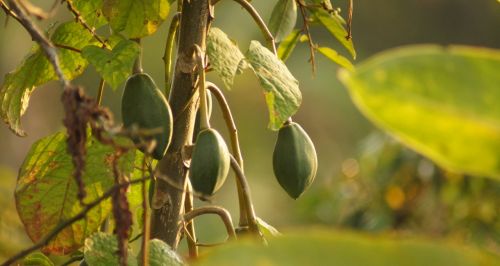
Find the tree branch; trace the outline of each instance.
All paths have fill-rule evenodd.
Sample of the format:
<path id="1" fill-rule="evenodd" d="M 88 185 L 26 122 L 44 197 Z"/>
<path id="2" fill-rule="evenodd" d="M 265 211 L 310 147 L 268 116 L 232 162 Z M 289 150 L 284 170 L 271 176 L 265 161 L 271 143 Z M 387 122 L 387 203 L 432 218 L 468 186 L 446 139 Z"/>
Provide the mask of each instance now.
<path id="1" fill-rule="evenodd" d="M 18 4 L 16 0 L 8 0 L 9 6 L 11 11 L 16 15 L 17 19 L 22 26 L 26 29 L 31 36 L 33 40 L 39 44 L 49 61 L 52 65 L 63 87 L 66 88 L 70 86 L 69 81 L 65 77 L 61 68 L 58 57 L 57 52 L 54 46 L 44 35 L 38 28 L 31 20 L 24 11 Z"/>
<path id="2" fill-rule="evenodd" d="M 226 228 L 226 230 L 230 239 L 236 239 L 236 235 L 232 222 L 231 216 L 229 212 L 225 209 L 221 207 L 215 206 L 205 206 L 193 210 L 184 214 L 184 219 L 185 223 L 190 221 L 198 216 L 206 214 L 215 214 L 219 216 L 223 222 Z"/>

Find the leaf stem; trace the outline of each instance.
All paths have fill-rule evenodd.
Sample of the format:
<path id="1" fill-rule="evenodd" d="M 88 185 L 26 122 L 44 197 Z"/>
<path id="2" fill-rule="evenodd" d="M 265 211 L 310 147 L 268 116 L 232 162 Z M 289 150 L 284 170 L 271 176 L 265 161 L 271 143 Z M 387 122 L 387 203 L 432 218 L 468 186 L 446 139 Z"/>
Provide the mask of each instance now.
<path id="1" fill-rule="evenodd" d="M 97 96 L 96 102 L 98 106 L 101 106 L 105 86 L 105 82 L 103 78 L 100 79 L 100 81 Z"/>
<path id="2" fill-rule="evenodd" d="M 171 89 L 173 74 L 172 72 L 173 68 L 173 57 L 178 31 L 179 25 L 179 21 L 181 13 L 176 13 L 173 17 L 169 27 L 169 31 L 167 37 L 163 59 L 165 68 L 164 67 L 165 75 L 165 96 L 168 98 Z"/>
<path id="3" fill-rule="evenodd" d="M 186 238 L 187 243 L 189 252 L 189 257 L 194 259 L 198 257 L 198 252 L 199 254 L 198 247 L 196 241 L 196 234 L 194 222 L 193 220 L 189 222 L 188 221 L 185 227 L 188 235 Z M 193 204 L 193 194 L 190 194 L 193 190 L 190 182 L 188 178 L 186 183 L 185 202 L 185 213 L 191 212 L 194 209 Z"/>
<path id="4" fill-rule="evenodd" d="M 269 44 L 269 46 L 272 52 L 277 56 L 277 52 L 275 43 L 274 38 L 272 34 L 265 23 L 262 18 L 253 6 L 246 0 L 232 0 L 234 1 L 244 8 L 252 17 L 260 29 L 266 40 Z M 220 0 L 212 0 L 211 5 L 213 5 L 217 4 Z"/>
<path id="5" fill-rule="evenodd" d="M 195 47 L 195 54 L 197 63 L 198 75 L 198 88 L 200 95 L 200 113 L 201 111 L 200 128 L 203 129 L 210 128 L 210 124 L 209 120 L 206 95 L 205 76 L 205 65 L 204 58 L 205 54 L 199 46 L 195 44 L 194 49 Z"/>
<path id="6" fill-rule="evenodd" d="M 141 266 L 145 266 L 149 265 L 149 240 L 150 232 L 149 205 L 149 201 L 147 185 L 147 180 L 152 180 L 152 175 L 150 174 L 148 179 L 145 180 L 146 165 L 146 161 L 147 157 L 144 157 L 142 164 L 143 177 L 142 186 L 142 203 L 143 213 L 142 217 L 143 223 L 143 227 L 141 247 Z"/>

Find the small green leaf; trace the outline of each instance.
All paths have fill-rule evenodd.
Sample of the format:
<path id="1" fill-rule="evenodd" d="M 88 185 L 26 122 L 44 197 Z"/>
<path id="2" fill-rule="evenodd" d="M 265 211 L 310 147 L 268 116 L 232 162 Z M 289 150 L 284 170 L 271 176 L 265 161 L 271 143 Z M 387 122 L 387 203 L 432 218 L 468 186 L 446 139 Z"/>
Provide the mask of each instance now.
<path id="1" fill-rule="evenodd" d="M 207 38 L 207 52 L 211 65 L 222 80 L 227 89 L 232 88 L 234 76 L 241 71 L 240 67 L 244 56 L 236 44 L 233 43 L 223 31 L 218 28 L 212 27 L 209 32 Z"/>
<path id="2" fill-rule="evenodd" d="M 263 46 L 257 41 L 252 41 L 247 54 L 247 58 L 251 65 L 255 73 L 258 77 L 261 85 L 264 90 L 265 96 L 269 111 L 270 122 L 269 127 L 273 130 L 279 130 L 283 123 L 297 111 L 301 103 L 302 98 L 298 82 L 289 71 L 284 63 L 276 57 L 273 53 Z"/>
<path id="3" fill-rule="evenodd" d="M 356 52 L 353 44 L 352 39 L 347 40 L 346 37 L 348 34 L 341 21 L 338 17 L 329 13 L 321 8 L 313 8 L 309 10 L 311 10 L 314 15 L 327 30 L 347 49 L 354 59 L 356 58 Z"/>
<path id="4" fill-rule="evenodd" d="M 118 243 L 116 235 L 109 235 L 101 232 L 97 232 L 90 237 L 85 240 L 84 253 L 84 258 L 86 263 L 91 266 L 100 266 L 119 265 L 118 254 Z M 129 249 L 127 263 L 128 266 L 138 266 L 136 259 L 132 254 L 130 247 Z"/>
<path id="5" fill-rule="evenodd" d="M 299 40 L 301 35 L 301 31 L 297 29 L 291 32 L 280 44 L 277 50 L 278 56 L 281 60 L 285 62 L 292 53 L 295 48 L 297 43 Z"/>
<path id="6" fill-rule="evenodd" d="M 52 231 L 54 227 L 62 221 L 70 218 L 82 210 L 82 207 L 77 199 L 77 186 L 73 176 L 74 169 L 71 156 L 67 153 L 66 134 L 61 132 L 44 138 L 33 144 L 20 169 L 15 192 L 16 205 L 20 217 L 30 238 L 36 242 Z M 113 176 L 109 159 L 113 151 L 111 147 L 101 144 L 91 137 L 86 144 L 87 151 L 86 164 L 83 175 L 87 196 L 85 201 L 89 202 L 97 198 L 113 185 Z M 67 254 L 81 247 L 85 238 L 99 229 L 100 225 L 108 215 L 111 209 L 111 205 L 108 199 L 90 211 L 85 218 L 73 224 L 64 230 L 42 250 L 54 254 Z M 121 158 L 120 167 L 123 174 L 128 175 L 133 171 L 135 152 L 130 152 Z"/>
<path id="7" fill-rule="evenodd" d="M 266 238 L 273 237 L 281 236 L 282 234 L 274 227 L 263 220 L 261 218 L 257 217 L 256 219 L 258 226 L 260 230 Z"/>
<path id="8" fill-rule="evenodd" d="M 355 104 L 373 122 L 413 149 L 429 157 L 441 166 L 453 171 L 467 173 L 477 176 L 486 176 L 500 178 L 500 105 L 498 101 L 500 97 L 500 50 L 455 46 L 445 48 L 437 46 L 415 46 L 395 49 L 381 54 L 359 65 L 354 72 L 341 71 L 338 76 L 348 89 Z"/>
<path id="9" fill-rule="evenodd" d="M 177 253 L 170 248 L 166 243 L 158 239 L 154 239 L 149 241 L 149 266 L 180 266 L 185 265 L 184 263 Z"/>
<path id="10" fill-rule="evenodd" d="M 165 0 L 104 0 L 103 10 L 104 14 L 108 20 L 112 29 L 117 32 L 122 32 L 130 38 L 141 38 L 155 33 L 163 21 L 167 18 L 170 8 L 169 1 Z"/>
<path id="11" fill-rule="evenodd" d="M 255 241 L 245 240 L 230 243 L 213 249 L 192 264 L 196 265 L 211 266 L 219 266 L 234 265 L 236 260 L 242 265 L 272 265 L 276 266 L 283 265 L 331 265 L 354 266 L 366 265 L 375 266 L 441 266 L 446 265 L 461 266 L 484 265 L 499 265 L 500 259 L 498 255 L 470 247 L 463 247 L 442 241 L 428 241 L 408 239 L 399 239 L 389 236 L 357 234 L 339 231 L 317 230 L 290 232 L 281 237 L 270 238 L 267 246 Z"/>
<path id="12" fill-rule="evenodd" d="M 297 6 L 295 0 L 279 0 L 276 4 L 273 9 L 269 23 L 269 30 L 273 35 L 276 42 L 280 42 L 288 36 L 292 31 L 295 26 L 297 17 Z"/>
<path id="13" fill-rule="evenodd" d="M 110 51 L 106 50 L 94 45 L 85 47 L 82 51 L 82 55 L 95 67 L 97 71 L 104 79 L 111 88 L 115 89 L 126 80 L 128 76 L 130 76 L 134 62 L 138 55 L 140 50 L 140 48 L 138 44 L 132 41 L 123 39 Z"/>
<path id="14" fill-rule="evenodd" d="M 0 90 L 0 104 L 1 102 L 0 114 L 2 118 L 9 126 L 14 133 L 20 136 L 26 136 L 25 132 L 21 127 L 20 119 L 28 107 L 30 96 L 37 86 L 41 85 L 49 81 L 58 79 L 53 68 L 38 45 L 35 45 L 32 50 L 17 69 L 7 74 Z M 51 40 L 57 45 L 61 45 L 79 49 L 93 42 L 92 35 L 79 24 L 75 22 L 69 22 L 59 25 L 52 35 Z M 58 51 L 60 65 L 67 79 L 73 79 L 81 74 L 86 68 L 88 63 L 80 54 L 69 49 L 60 48 Z"/>
<path id="15" fill-rule="evenodd" d="M 350 61 L 346 58 L 343 56 L 339 54 L 334 50 L 328 47 L 318 47 L 317 50 L 326 57 L 335 63 L 343 67 L 349 71 L 354 71 L 354 67 Z"/>
<path id="16" fill-rule="evenodd" d="M 74 6 L 77 10 L 87 25 L 94 28 L 98 28 L 106 24 L 107 22 L 102 12 L 103 0 L 72 0 Z"/>
<path id="17" fill-rule="evenodd" d="M 28 255 L 28 256 L 24 258 L 21 264 L 23 266 L 54 266 L 54 264 L 47 256 L 42 253 L 38 251 Z"/>

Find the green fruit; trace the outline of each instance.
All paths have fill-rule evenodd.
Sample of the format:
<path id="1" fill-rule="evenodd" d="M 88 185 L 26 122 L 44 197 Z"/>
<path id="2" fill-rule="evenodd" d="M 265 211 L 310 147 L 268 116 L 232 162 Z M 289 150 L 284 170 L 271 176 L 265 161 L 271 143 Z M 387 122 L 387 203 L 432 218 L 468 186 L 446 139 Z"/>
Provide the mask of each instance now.
<path id="1" fill-rule="evenodd" d="M 292 122 L 283 126 L 279 131 L 278 136 L 273 155 L 273 167 L 274 173 L 279 183 L 286 192 L 294 199 L 298 198 L 309 186 L 313 181 L 315 177 L 317 169 L 317 157 L 314 145 L 309 137 L 299 124 Z"/>
<path id="2" fill-rule="evenodd" d="M 198 134 L 197 141 L 194 147 L 190 167 L 189 176 L 194 190 L 208 196 L 213 195 L 223 184 L 228 174 L 230 163 L 230 158 L 228 149 L 221 135 L 213 129 L 204 129 Z"/>
<path id="3" fill-rule="evenodd" d="M 200 126 L 201 115 L 200 108 L 198 108 L 196 115 L 195 123 L 193 133 L 193 142 L 196 142 L 196 139 L 201 129 Z M 208 90 L 206 90 L 207 106 L 207 111 L 209 120 L 210 119 L 212 111 L 212 96 L 210 91 Z"/>
<path id="4" fill-rule="evenodd" d="M 156 143 L 151 155 L 155 159 L 159 160 L 164 156 L 172 138 L 173 124 L 172 112 L 167 101 L 150 76 L 143 73 L 139 73 L 131 76 L 126 83 L 122 99 L 122 115 L 124 126 L 130 129 L 134 125 L 141 130 L 154 130 L 161 129 L 161 132 L 142 138 L 148 140 L 154 139 Z M 133 140 L 135 144 L 141 144 L 140 138 L 134 137 Z M 139 148 L 144 152 L 144 147 Z"/>

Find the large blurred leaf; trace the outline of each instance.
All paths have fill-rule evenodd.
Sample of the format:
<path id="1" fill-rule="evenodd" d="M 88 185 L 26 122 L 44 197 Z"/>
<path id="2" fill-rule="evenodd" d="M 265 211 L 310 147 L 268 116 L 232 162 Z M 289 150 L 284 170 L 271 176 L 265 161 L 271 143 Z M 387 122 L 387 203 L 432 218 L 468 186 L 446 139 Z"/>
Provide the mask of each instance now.
<path id="1" fill-rule="evenodd" d="M 123 32 L 130 38 L 141 38 L 153 34 L 167 17 L 170 9 L 169 1 L 165 0 L 104 0 L 103 11 L 109 22 L 113 30 L 117 32 Z"/>
<path id="2" fill-rule="evenodd" d="M 273 35 L 276 42 L 280 42 L 288 36 L 292 31 L 295 26 L 297 17 L 297 6 L 295 0 L 279 0 L 276 4 L 273 9 L 268 26 L 270 31 Z"/>
<path id="3" fill-rule="evenodd" d="M 289 71 L 284 63 L 276 57 L 273 53 L 263 46 L 257 41 L 252 41 L 247 54 L 247 58 L 259 80 L 264 91 L 269 111 L 270 122 L 269 127 L 273 130 L 278 130 L 286 120 L 296 112 L 301 103 L 302 98 L 298 82 Z"/>
<path id="4" fill-rule="evenodd" d="M 309 230 L 286 234 L 282 237 L 270 238 L 268 247 L 256 242 L 242 241 L 222 246 L 210 252 L 197 261 L 195 265 L 214 266 L 234 265 L 236 260 L 238 265 L 264 265 L 268 266 L 277 265 L 324 265 L 357 266 L 363 265 L 378 266 L 436 266 L 451 265 L 455 266 L 492 265 L 499 265 L 500 260 L 498 256 L 470 248 L 460 247 L 456 245 L 431 241 L 396 239 L 381 236 L 375 237 L 337 231 L 315 230 Z"/>
<path id="5" fill-rule="evenodd" d="M 18 135 L 22 136 L 26 135 L 20 124 L 20 119 L 28 107 L 30 96 L 36 87 L 57 78 L 52 66 L 39 46 L 35 45 L 32 50 L 17 69 L 7 74 L 3 84 L 1 85 L 0 98 L 1 103 L 0 114 L 2 118 L 10 127 L 12 131 Z M 80 49 L 92 42 L 92 35 L 79 24 L 75 22 L 68 22 L 60 25 L 52 35 L 51 39 L 55 44 Z M 72 79 L 81 74 L 87 66 L 87 61 L 77 52 L 67 49 L 58 49 L 58 53 L 61 67 L 67 79 Z"/>
<path id="6" fill-rule="evenodd" d="M 111 88 L 116 89 L 118 85 L 124 82 L 131 73 L 134 62 L 138 55 L 140 50 L 139 45 L 135 42 L 123 39 L 115 45 L 111 51 L 106 50 L 94 45 L 87 46 L 82 51 L 82 55 L 95 67 L 97 71 L 111 87 Z"/>
<path id="7" fill-rule="evenodd" d="M 355 72 L 340 71 L 339 77 L 348 88 L 355 103 L 366 116 L 378 125 L 409 146 L 432 159 L 442 166 L 454 171 L 500 178 L 500 51 L 487 49 L 455 46 L 444 48 L 436 46 L 416 46 L 396 49 L 377 56 L 359 65 Z"/>
<path id="8" fill-rule="evenodd" d="M 218 28 L 212 27 L 209 32 L 207 38 L 207 52 L 211 65 L 223 81 L 226 88 L 230 89 L 232 86 L 234 77 L 240 70 L 244 56 L 236 44 L 233 43 L 223 31 Z"/>
<path id="9" fill-rule="evenodd" d="M 346 37 L 348 34 L 341 21 L 338 17 L 333 14 L 331 14 L 325 10 L 321 8 L 311 8 L 311 10 L 314 15 L 327 30 L 347 49 L 354 59 L 356 57 L 356 53 L 352 39 L 347 39 Z"/>
<path id="10" fill-rule="evenodd" d="M 38 241 L 48 233 L 60 222 L 73 216 L 83 209 L 77 199 L 77 187 L 72 174 L 74 169 L 71 157 L 67 152 L 66 137 L 65 133 L 57 133 L 38 141 L 33 145 L 21 167 L 15 192 L 16 203 L 18 212 L 28 234 L 33 241 Z M 113 176 L 109 159 L 113 149 L 103 145 L 91 138 L 86 145 L 87 150 L 86 165 L 83 176 L 87 194 L 85 201 L 90 202 L 98 197 L 113 185 Z M 55 254 L 67 254 L 81 247 L 85 238 L 97 230 L 110 211 L 111 206 L 109 201 L 105 201 L 87 214 L 86 218 L 75 223 L 63 231 L 45 247 L 43 251 Z M 134 162 L 134 152 L 123 156 L 120 162 L 122 174 L 128 174 L 133 170 Z"/>
<path id="11" fill-rule="evenodd" d="M 98 266 L 119 265 L 118 260 L 118 243 L 116 235 L 110 235 L 100 232 L 94 234 L 90 237 L 85 240 L 84 253 L 85 262 L 91 266 Z M 130 266 L 134 266 L 138 265 L 130 249 L 129 248 L 127 263 Z"/>

